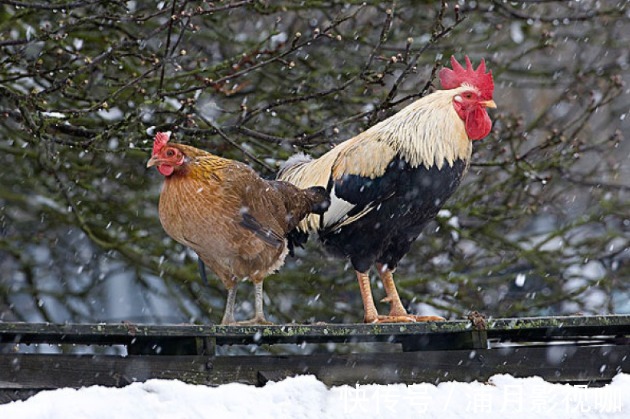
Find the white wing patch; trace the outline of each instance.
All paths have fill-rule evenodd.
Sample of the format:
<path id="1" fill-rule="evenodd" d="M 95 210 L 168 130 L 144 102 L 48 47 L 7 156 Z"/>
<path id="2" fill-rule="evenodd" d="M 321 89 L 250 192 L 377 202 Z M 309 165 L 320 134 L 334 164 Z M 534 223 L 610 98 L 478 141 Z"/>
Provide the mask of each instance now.
<path id="1" fill-rule="evenodd" d="M 324 214 L 323 227 L 329 227 L 337 224 L 340 220 L 344 219 L 351 210 L 354 209 L 355 205 L 338 197 L 336 194 L 336 191 L 334 185 L 331 191 L 330 196 L 331 203 L 328 209 Z"/>
<path id="2" fill-rule="evenodd" d="M 377 205 L 373 202 L 369 204 L 361 211 L 351 216 L 347 214 L 357 206 L 336 196 L 335 187 L 333 187 L 330 194 L 331 204 L 327 212 L 324 214 L 323 227 L 337 229 L 350 224 L 365 216 L 372 211 L 380 209 L 380 204 Z M 394 194 L 393 192 L 384 199 L 390 199 Z"/>
<path id="3" fill-rule="evenodd" d="M 370 212 L 375 208 L 375 207 L 371 205 L 369 206 L 368 206 L 358 213 L 350 217 L 346 216 L 345 218 L 335 225 L 335 229 L 338 229 L 346 225 L 347 225 L 351 224 L 364 216 Z"/>

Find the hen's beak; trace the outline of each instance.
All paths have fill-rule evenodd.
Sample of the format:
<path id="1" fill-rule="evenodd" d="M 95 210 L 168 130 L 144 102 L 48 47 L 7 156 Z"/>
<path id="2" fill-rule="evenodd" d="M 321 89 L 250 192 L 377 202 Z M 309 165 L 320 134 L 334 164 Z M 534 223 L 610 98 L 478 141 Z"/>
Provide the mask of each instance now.
<path id="1" fill-rule="evenodd" d="M 481 105 L 490 108 L 497 108 L 497 106 L 494 100 L 486 100 L 488 101 L 484 101 L 480 102 Z"/>
<path id="2" fill-rule="evenodd" d="M 154 166 L 158 164 L 159 162 L 158 156 L 152 156 L 147 163 L 146 167 L 148 168 Z"/>

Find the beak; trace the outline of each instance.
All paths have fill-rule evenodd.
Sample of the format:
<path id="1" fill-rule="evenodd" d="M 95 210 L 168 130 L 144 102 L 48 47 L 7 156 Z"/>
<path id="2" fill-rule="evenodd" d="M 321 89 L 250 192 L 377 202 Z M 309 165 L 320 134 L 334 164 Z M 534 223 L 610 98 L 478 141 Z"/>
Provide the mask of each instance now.
<path id="1" fill-rule="evenodd" d="M 148 161 L 146 167 L 148 168 L 157 165 L 159 162 L 159 160 L 157 156 L 152 156 Z"/>
<path id="2" fill-rule="evenodd" d="M 488 101 L 484 101 L 480 102 L 480 104 L 486 107 L 495 109 L 497 106 L 494 100 L 486 100 Z"/>

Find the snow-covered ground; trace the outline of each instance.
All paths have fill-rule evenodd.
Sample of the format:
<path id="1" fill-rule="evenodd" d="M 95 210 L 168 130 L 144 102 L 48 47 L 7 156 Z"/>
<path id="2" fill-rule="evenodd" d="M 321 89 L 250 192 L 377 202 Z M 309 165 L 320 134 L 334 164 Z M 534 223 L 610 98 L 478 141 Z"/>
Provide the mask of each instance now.
<path id="1" fill-rule="evenodd" d="M 69 389 L 42 392 L 25 401 L 0 406 L 0 418 L 19 419 L 129 418 L 133 419 L 222 418 L 380 418 L 384 417 L 461 418 L 629 418 L 630 414 L 630 374 L 618 374 L 610 385 L 600 388 L 588 388 L 548 383 L 537 377 L 520 379 L 507 375 L 498 375 L 491 378 L 488 383 L 468 383 L 451 382 L 438 384 L 341 386 L 329 388 L 312 376 L 300 376 L 269 384 L 261 388 L 240 384 L 231 384 L 215 387 L 189 385 L 178 381 L 158 380 L 132 384 L 124 388 L 89 387 L 77 390 Z"/>

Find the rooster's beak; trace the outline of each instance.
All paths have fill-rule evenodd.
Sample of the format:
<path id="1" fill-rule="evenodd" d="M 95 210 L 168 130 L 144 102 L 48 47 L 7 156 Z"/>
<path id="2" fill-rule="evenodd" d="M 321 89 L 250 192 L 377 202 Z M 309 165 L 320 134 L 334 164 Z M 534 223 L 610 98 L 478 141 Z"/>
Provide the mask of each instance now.
<path id="1" fill-rule="evenodd" d="M 147 163 L 146 167 L 148 168 L 154 166 L 158 164 L 158 160 L 159 160 L 157 156 L 152 156 Z"/>
<path id="2" fill-rule="evenodd" d="M 488 101 L 484 101 L 480 102 L 480 104 L 486 107 L 491 108 L 497 108 L 497 106 L 494 100 L 486 100 Z"/>

